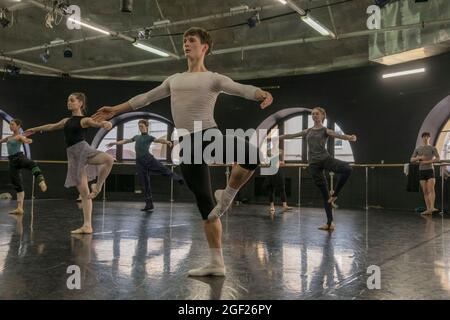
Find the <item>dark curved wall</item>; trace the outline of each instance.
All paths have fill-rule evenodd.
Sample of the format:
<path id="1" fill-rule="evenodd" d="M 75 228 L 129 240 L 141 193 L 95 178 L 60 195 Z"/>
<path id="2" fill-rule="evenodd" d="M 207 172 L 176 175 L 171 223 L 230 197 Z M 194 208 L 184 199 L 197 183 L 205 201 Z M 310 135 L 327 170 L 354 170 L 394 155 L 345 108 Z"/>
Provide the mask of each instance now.
<path id="1" fill-rule="evenodd" d="M 450 53 L 399 66 L 389 68 L 377 65 L 328 73 L 301 76 L 276 78 L 242 82 L 264 87 L 280 86 L 270 91 L 274 94 L 274 105 L 261 111 L 257 103 L 221 94 L 216 105 L 215 116 L 220 128 L 256 128 L 265 118 L 279 110 L 290 107 L 307 107 L 322 106 L 326 108 L 329 117 L 340 124 L 344 132 L 358 134 L 358 141 L 353 147 L 356 163 L 380 163 L 381 159 L 386 163 L 403 163 L 407 161 L 414 148 L 417 136 L 423 121 L 432 108 L 450 93 Z M 91 113 L 100 106 L 117 104 L 137 94 L 144 92 L 157 85 L 157 83 L 71 79 L 29 76 L 22 75 L 17 78 L 6 77 L 0 84 L 0 107 L 13 116 L 21 118 L 27 127 L 56 121 L 68 115 L 66 108 L 66 98 L 71 92 L 82 91 L 87 94 Z M 65 160 L 64 140 L 61 131 L 35 137 L 31 155 L 36 159 Z M 383 72 L 416 67 L 425 66 L 427 70 L 425 74 L 383 80 L 381 76 Z M 170 100 L 166 98 L 143 110 L 158 114 L 171 119 Z M 95 130 L 90 130 L 90 139 L 95 135 Z"/>

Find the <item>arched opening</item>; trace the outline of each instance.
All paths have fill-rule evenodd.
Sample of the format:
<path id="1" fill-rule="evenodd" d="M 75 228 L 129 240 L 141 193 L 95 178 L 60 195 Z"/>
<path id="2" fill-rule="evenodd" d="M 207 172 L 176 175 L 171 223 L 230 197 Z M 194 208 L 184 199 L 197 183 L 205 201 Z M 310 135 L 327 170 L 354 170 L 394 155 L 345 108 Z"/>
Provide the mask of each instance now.
<path id="1" fill-rule="evenodd" d="M 443 128 L 448 126 L 448 121 L 450 118 L 450 95 L 449 95 L 438 103 L 430 112 L 425 119 L 418 133 L 416 142 L 416 146 L 419 146 L 421 143 L 421 133 L 427 131 L 425 132 L 430 132 L 432 138 L 433 144 L 437 145 L 441 132 L 447 130 Z"/>
<path id="2" fill-rule="evenodd" d="M 119 162 L 134 161 L 135 157 L 134 143 L 132 143 L 120 146 L 107 147 L 107 143 L 125 139 L 130 139 L 134 136 L 140 134 L 138 127 L 138 121 L 141 119 L 145 119 L 149 120 L 149 134 L 159 138 L 170 139 L 171 135 L 174 130 L 174 126 L 171 121 L 161 116 L 147 112 L 133 112 L 118 116 L 112 119 L 113 128 L 108 133 L 105 129 L 100 129 L 94 138 L 92 144 L 93 147 L 110 154 Z M 171 161 L 170 153 L 166 145 L 158 144 L 152 144 L 150 152 L 158 159 L 162 160 Z"/>
<path id="3" fill-rule="evenodd" d="M 2 110 L 0 108 L 0 139 L 4 139 L 2 138 L 12 135 L 12 133 L 9 127 L 9 124 L 14 118 Z M 2 143 L 1 146 L 1 151 L 0 158 L 3 159 L 7 159 L 8 157 L 7 147 L 6 143 Z M 22 145 L 21 149 L 28 158 L 32 157 L 31 156 L 30 146 L 28 145 Z"/>
<path id="4" fill-rule="evenodd" d="M 430 132 L 432 139 L 432 144 L 435 145 L 440 155 L 441 159 L 450 159 L 450 95 L 449 95 L 438 103 L 430 112 L 425 119 L 420 129 L 417 137 L 416 146 L 418 146 L 422 143 L 421 136 L 422 132 Z M 448 166 L 446 171 L 450 172 L 450 168 Z"/>
<path id="5" fill-rule="evenodd" d="M 257 132 L 260 132 L 259 129 L 266 129 L 268 132 L 266 137 L 260 137 L 261 144 L 259 146 L 263 154 L 267 154 L 267 150 L 271 148 L 268 144 L 268 140 L 272 135 L 275 129 L 279 129 L 279 135 L 296 133 L 313 126 L 313 122 L 310 114 L 312 110 L 307 108 L 295 107 L 281 110 L 271 115 L 262 122 L 257 128 Z M 283 150 L 284 159 L 286 162 L 295 163 L 307 162 L 307 146 L 302 139 L 286 139 L 283 146 L 280 146 Z M 350 142 L 337 139 L 330 138 L 327 147 L 328 151 L 338 159 L 349 162 L 355 162 Z M 325 126 L 339 133 L 344 133 L 338 123 L 330 121 L 327 118 L 324 123 Z"/>

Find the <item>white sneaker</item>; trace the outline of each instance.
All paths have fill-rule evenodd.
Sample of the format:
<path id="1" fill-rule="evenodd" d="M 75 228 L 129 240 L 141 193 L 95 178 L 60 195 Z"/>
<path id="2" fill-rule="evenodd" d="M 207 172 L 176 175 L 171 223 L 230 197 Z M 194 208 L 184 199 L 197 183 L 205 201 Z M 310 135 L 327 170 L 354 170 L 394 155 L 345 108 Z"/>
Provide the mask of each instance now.
<path id="1" fill-rule="evenodd" d="M 225 276 L 225 267 L 223 266 L 217 266 L 209 265 L 207 266 L 189 270 L 188 273 L 189 276 Z"/>

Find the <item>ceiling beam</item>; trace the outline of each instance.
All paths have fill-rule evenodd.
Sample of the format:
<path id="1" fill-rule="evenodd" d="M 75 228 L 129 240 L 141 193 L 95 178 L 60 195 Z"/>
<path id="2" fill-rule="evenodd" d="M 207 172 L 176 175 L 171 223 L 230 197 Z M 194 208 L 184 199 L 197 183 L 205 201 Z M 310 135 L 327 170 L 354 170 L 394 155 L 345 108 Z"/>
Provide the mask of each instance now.
<path id="1" fill-rule="evenodd" d="M 326 2 L 328 6 L 328 11 L 330 16 L 331 24 L 332 22 L 333 31 L 337 39 L 338 38 L 339 38 L 336 27 L 334 19 L 334 16 L 332 10 L 332 6 L 330 4 L 329 0 L 326 1 Z"/>
<path id="2" fill-rule="evenodd" d="M 51 73 L 55 73 L 60 75 L 66 73 L 65 71 L 58 69 L 40 65 L 23 60 L 12 58 L 5 56 L 0 56 L 0 60 L 12 63 L 13 64 L 19 64 L 19 65 L 31 67 L 47 71 Z"/>
<path id="3" fill-rule="evenodd" d="M 32 47 L 23 49 L 15 50 L 3 53 L 6 55 L 14 55 L 21 54 L 29 52 L 38 51 L 46 48 L 50 48 L 62 46 L 65 46 L 69 44 L 83 43 L 81 42 L 96 40 L 109 37 L 111 37 L 107 35 L 100 35 L 96 36 L 88 37 L 68 41 L 64 41 L 56 43 L 51 43 Z"/>
<path id="4" fill-rule="evenodd" d="M 87 72 L 106 70 L 111 69 L 128 67 L 148 64 L 172 61 L 172 59 L 168 58 L 159 58 L 155 59 L 151 59 L 143 60 L 132 62 L 123 63 L 108 65 L 97 67 L 87 68 L 74 70 L 70 71 L 70 74 L 75 74 Z M 181 58 L 179 59 L 185 59 L 183 58 L 185 57 Z"/>
<path id="5" fill-rule="evenodd" d="M 166 26 L 166 30 L 169 35 L 170 35 L 169 37 L 170 40 L 175 54 L 179 56 L 178 50 L 177 49 L 172 35 L 169 34 L 171 34 L 169 27 Z M 161 19 L 164 20 L 165 20 L 165 18 L 160 7 L 158 0 L 155 0 L 156 5 L 160 14 Z"/>
<path id="6" fill-rule="evenodd" d="M 366 36 L 373 34 L 391 31 L 423 28 L 437 25 L 450 24 L 450 19 L 445 19 L 441 20 L 417 23 L 406 25 L 389 27 L 378 30 L 364 30 L 341 34 L 338 39 L 321 36 L 288 40 L 262 43 L 257 44 L 213 50 L 212 55 L 218 55 L 246 51 L 258 50 L 270 48 L 302 44 L 327 41 L 338 41 L 342 39 L 347 39 Z M 150 59 L 124 63 L 114 64 L 91 68 L 78 69 L 70 71 L 70 74 L 75 74 L 111 69 L 157 63 L 169 61 L 171 60 L 166 58 L 159 59 Z"/>
<path id="7" fill-rule="evenodd" d="M 350 59 L 340 60 L 322 64 L 316 64 L 313 66 L 293 68 L 292 67 L 280 68 L 274 68 L 252 71 L 244 71 L 234 72 L 231 70 L 226 72 L 226 75 L 233 79 L 238 80 L 283 76 L 307 74 L 327 70 L 325 71 L 337 70 L 350 67 L 358 67 L 367 65 L 368 60 L 366 54 L 353 56 Z M 144 76 L 140 75 L 123 77 L 113 76 L 103 76 L 86 74 L 80 73 L 82 74 L 74 74 L 70 77 L 83 79 L 108 80 L 147 81 L 151 81 L 160 82 L 167 78 L 167 75 L 152 76 Z"/>

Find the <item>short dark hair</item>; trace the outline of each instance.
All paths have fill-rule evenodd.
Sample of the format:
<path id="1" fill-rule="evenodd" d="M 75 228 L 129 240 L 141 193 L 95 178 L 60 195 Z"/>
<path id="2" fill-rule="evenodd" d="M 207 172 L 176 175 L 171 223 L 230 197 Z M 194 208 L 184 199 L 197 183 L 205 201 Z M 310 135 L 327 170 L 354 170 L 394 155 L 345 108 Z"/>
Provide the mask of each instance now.
<path id="1" fill-rule="evenodd" d="M 208 44 L 208 51 L 205 53 L 208 54 L 212 51 L 213 42 L 209 32 L 205 29 L 198 27 L 192 27 L 190 28 L 184 32 L 183 37 L 184 38 L 188 36 L 198 36 L 202 44 Z"/>
<path id="2" fill-rule="evenodd" d="M 423 132 L 421 136 L 422 138 L 427 137 L 431 137 L 431 134 L 428 132 Z"/>
<path id="3" fill-rule="evenodd" d="M 19 119 L 12 119 L 11 122 L 17 123 L 15 124 L 21 127 L 22 125 L 22 121 Z"/>
<path id="4" fill-rule="evenodd" d="M 149 126 L 149 121 L 145 119 L 142 119 L 138 121 L 138 125 L 142 123 L 143 124 L 148 128 Z"/>

